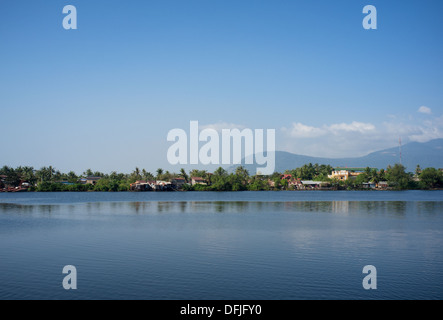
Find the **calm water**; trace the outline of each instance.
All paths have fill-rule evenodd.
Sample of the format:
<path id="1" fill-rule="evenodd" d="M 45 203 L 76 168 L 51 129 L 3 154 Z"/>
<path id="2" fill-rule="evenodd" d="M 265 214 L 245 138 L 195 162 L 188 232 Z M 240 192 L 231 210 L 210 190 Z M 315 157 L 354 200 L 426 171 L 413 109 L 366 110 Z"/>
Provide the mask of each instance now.
<path id="1" fill-rule="evenodd" d="M 0 299 L 289 299 L 443 299 L 443 191 L 427 192 L 409 191 L 405 192 L 274 192 L 198 193 L 42 193 L 0 194 Z M 65 291 L 62 286 L 64 265 L 75 265 L 78 272 L 78 291 Z M 366 291 L 362 286 L 364 265 L 375 265 L 378 272 L 378 290 Z"/>

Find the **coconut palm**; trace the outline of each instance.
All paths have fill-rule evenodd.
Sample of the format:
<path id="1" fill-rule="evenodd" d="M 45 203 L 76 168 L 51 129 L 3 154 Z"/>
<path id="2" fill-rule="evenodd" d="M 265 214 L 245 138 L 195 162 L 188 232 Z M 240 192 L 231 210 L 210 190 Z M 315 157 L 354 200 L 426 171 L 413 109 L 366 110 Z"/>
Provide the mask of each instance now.
<path id="1" fill-rule="evenodd" d="M 186 183 L 190 182 L 189 181 L 189 177 L 184 168 L 181 168 L 180 172 L 180 176 L 185 179 Z"/>
<path id="2" fill-rule="evenodd" d="M 163 173 L 164 172 L 163 169 L 159 168 L 158 170 L 157 168 L 156 174 L 157 172 L 157 177 L 156 175 L 157 180 L 161 180 Z"/>

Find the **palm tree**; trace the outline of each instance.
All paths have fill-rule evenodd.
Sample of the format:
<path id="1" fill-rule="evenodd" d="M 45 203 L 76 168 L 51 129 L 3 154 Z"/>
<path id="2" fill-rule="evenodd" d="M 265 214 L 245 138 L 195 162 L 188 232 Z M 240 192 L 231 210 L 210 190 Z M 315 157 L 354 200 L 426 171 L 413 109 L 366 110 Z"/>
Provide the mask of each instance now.
<path id="1" fill-rule="evenodd" d="M 186 183 L 190 182 L 189 181 L 189 177 L 186 172 L 184 168 L 181 168 L 180 172 L 180 176 L 185 179 Z"/>
<path id="2" fill-rule="evenodd" d="M 68 181 L 72 183 L 77 183 L 78 179 L 77 174 L 76 176 L 75 172 L 71 171 L 67 174 Z"/>
<path id="3" fill-rule="evenodd" d="M 5 185 L 16 186 L 19 184 L 20 180 L 19 174 L 18 173 L 16 169 L 15 171 L 12 167 L 4 166 L 0 171 L 2 175 L 6 175 L 6 180 L 5 178 L 4 183 Z"/>
<path id="4" fill-rule="evenodd" d="M 159 168 L 158 170 L 157 168 L 156 174 L 157 172 L 157 177 L 156 175 L 157 180 L 161 180 L 163 173 L 163 169 Z"/>
<path id="5" fill-rule="evenodd" d="M 194 169 L 190 172 L 190 176 L 192 177 L 196 177 L 207 178 L 208 174 L 206 170 L 200 170 Z"/>
<path id="6" fill-rule="evenodd" d="M 142 176 L 144 180 L 149 181 L 155 180 L 155 178 L 152 173 L 147 171 L 144 168 L 142 171 Z"/>
<path id="7" fill-rule="evenodd" d="M 55 171 L 53 167 L 51 166 L 47 167 L 43 167 L 39 170 L 36 173 L 37 177 L 39 178 L 41 182 L 47 182 L 52 181 Z"/>
<path id="8" fill-rule="evenodd" d="M 370 181 L 376 183 L 380 182 L 379 181 L 379 175 L 377 169 L 376 170 L 375 168 L 371 170 L 371 177 Z"/>
<path id="9" fill-rule="evenodd" d="M 385 174 L 385 170 L 383 169 L 382 168 L 378 174 L 378 178 L 377 176 L 379 182 L 382 181 L 384 181 L 386 178 Z"/>
<path id="10" fill-rule="evenodd" d="M 87 177 L 92 176 L 94 175 L 92 170 L 91 169 L 87 169 L 84 173 L 83 171 L 83 176 Z"/>
<path id="11" fill-rule="evenodd" d="M 49 166 L 47 170 L 48 170 L 49 175 L 49 179 L 52 181 L 54 176 L 56 173 L 55 169 L 51 166 Z"/>
<path id="12" fill-rule="evenodd" d="M 36 178 L 34 173 L 34 169 L 35 168 L 26 166 L 22 168 L 22 179 L 24 180 L 32 185 L 34 185 L 36 182 Z"/>
<path id="13" fill-rule="evenodd" d="M 136 167 L 132 174 L 136 181 L 137 180 L 141 180 L 142 176 L 141 177 L 140 171 L 138 167 Z"/>
<path id="14" fill-rule="evenodd" d="M 162 180 L 169 181 L 175 177 L 175 174 L 173 174 L 168 171 L 166 171 L 163 175 Z"/>
<path id="15" fill-rule="evenodd" d="M 235 175 L 239 177 L 243 183 L 247 183 L 249 179 L 249 173 L 247 169 L 242 166 L 240 166 L 236 168 Z"/>
<path id="16" fill-rule="evenodd" d="M 415 172 L 415 173 L 417 177 L 420 176 L 420 175 L 422 171 L 421 167 L 419 166 L 421 165 L 417 165 Z"/>
<path id="17" fill-rule="evenodd" d="M 11 168 L 5 165 L 6 166 L 3 166 L 0 170 L 0 174 L 2 175 L 6 175 L 10 172 Z"/>
<path id="18" fill-rule="evenodd" d="M 221 167 L 220 167 L 214 171 L 214 176 L 217 176 L 222 177 L 227 175 L 227 171 Z"/>

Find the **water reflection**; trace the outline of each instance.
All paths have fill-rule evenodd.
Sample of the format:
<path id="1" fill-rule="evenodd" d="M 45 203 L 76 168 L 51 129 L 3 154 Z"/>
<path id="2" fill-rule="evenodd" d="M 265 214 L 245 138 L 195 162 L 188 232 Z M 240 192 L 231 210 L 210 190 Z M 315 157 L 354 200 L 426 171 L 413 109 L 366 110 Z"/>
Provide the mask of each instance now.
<path id="1" fill-rule="evenodd" d="M 59 211 L 61 205 L 32 205 L 14 204 L 0 203 L 0 214 L 32 214 L 37 213 L 41 215 L 50 216 L 55 212 Z M 70 210 L 71 210 L 73 206 L 63 206 Z"/>
<path id="2" fill-rule="evenodd" d="M 373 264 L 383 271 L 384 278 L 389 280 L 377 294 L 377 298 L 397 298 L 401 293 L 406 298 L 442 298 L 443 260 L 443 201 L 212 201 L 139 201 L 87 202 L 46 205 L 12 204 L 0 203 L 0 298 L 66 298 L 64 290 L 60 290 L 60 282 L 51 280 L 54 274 L 57 280 L 63 265 L 70 263 L 82 268 L 83 289 L 78 294 L 81 299 L 157 298 L 172 299 L 240 299 L 248 298 L 263 299 L 327 298 L 340 299 L 367 298 L 369 294 L 360 288 L 362 265 Z"/>
<path id="3" fill-rule="evenodd" d="M 100 214 L 153 214 L 186 213 L 202 214 L 207 213 L 265 213 L 286 212 L 329 213 L 346 216 L 364 213 L 368 215 L 390 215 L 401 219 L 409 212 L 421 215 L 436 215 L 443 212 L 443 201 L 422 202 L 390 201 L 310 201 L 276 202 L 232 201 L 159 201 L 145 202 L 139 201 L 137 202 L 95 202 L 82 204 L 56 205 L 33 205 L 0 203 L 0 214 L 35 214 L 49 216 L 67 213 L 72 214 L 85 214 L 89 215 Z"/>

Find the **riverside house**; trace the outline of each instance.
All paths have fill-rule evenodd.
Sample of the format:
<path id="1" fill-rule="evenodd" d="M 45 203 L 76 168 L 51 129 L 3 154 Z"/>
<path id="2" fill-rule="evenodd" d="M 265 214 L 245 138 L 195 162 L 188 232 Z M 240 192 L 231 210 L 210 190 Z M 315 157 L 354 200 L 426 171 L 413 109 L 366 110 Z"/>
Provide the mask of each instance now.
<path id="1" fill-rule="evenodd" d="M 140 181 L 136 181 L 135 183 L 130 184 L 130 190 L 133 191 L 151 191 L 152 189 L 152 188 L 149 182 L 141 180 Z"/>
<path id="2" fill-rule="evenodd" d="M 378 189 L 385 190 L 389 189 L 389 185 L 387 181 L 381 181 L 377 183 L 376 188 Z"/>
<path id="3" fill-rule="evenodd" d="M 177 189 L 182 189 L 185 184 L 186 184 L 186 180 L 183 178 L 178 177 L 173 179 L 172 178 L 171 182 L 173 186 Z"/>
<path id="4" fill-rule="evenodd" d="M 191 177 L 191 183 L 193 186 L 198 184 L 203 185 L 207 185 L 207 181 L 204 179 L 200 177 Z"/>
<path id="5" fill-rule="evenodd" d="M 299 187 L 303 190 L 318 190 L 322 188 L 322 186 L 326 183 L 319 181 L 303 180 L 305 181 L 301 181 L 301 184 L 303 184 Z"/>
<path id="6" fill-rule="evenodd" d="M 363 173 L 364 169 L 362 168 L 351 168 L 345 169 L 339 168 L 335 168 L 331 175 L 328 175 L 328 178 L 333 179 L 344 181 L 348 180 L 349 179 L 354 179 L 358 176 Z"/>
<path id="7" fill-rule="evenodd" d="M 90 184 L 94 185 L 101 179 L 103 178 L 100 177 L 91 176 L 84 178 L 80 179 L 80 183 L 85 184 Z"/>

